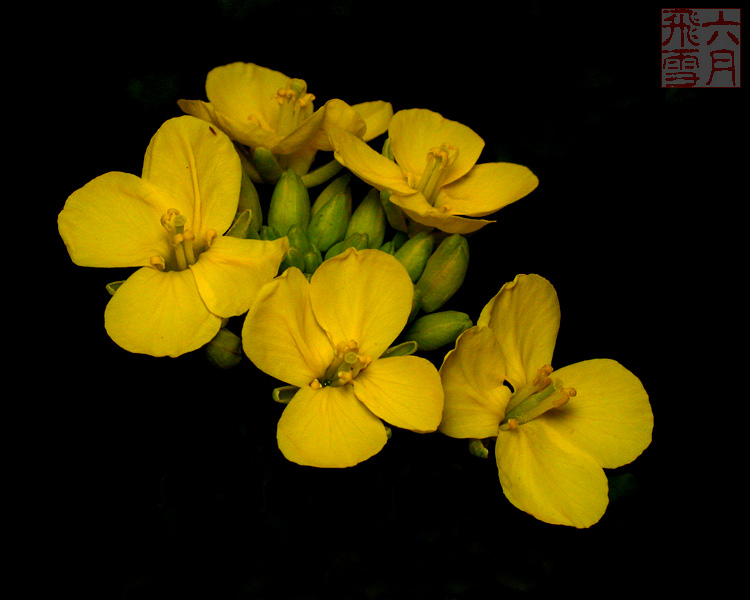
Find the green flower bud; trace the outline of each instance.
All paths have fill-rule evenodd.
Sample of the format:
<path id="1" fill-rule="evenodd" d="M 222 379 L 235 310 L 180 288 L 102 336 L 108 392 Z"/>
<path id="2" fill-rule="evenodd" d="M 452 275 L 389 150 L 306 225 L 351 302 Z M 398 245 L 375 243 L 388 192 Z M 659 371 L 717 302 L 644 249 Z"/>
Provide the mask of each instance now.
<path id="1" fill-rule="evenodd" d="M 272 193 L 268 217 L 268 225 L 273 227 L 281 236 L 285 236 L 292 225 L 298 225 L 305 230 L 309 226 L 311 209 L 309 195 L 307 189 L 302 182 L 300 176 L 291 169 L 286 169 L 282 174 Z"/>
<path id="2" fill-rule="evenodd" d="M 412 282 L 417 282 L 423 271 L 428 260 L 432 254 L 434 247 L 434 240 L 433 236 L 425 232 L 421 232 L 410 239 L 409 239 L 396 251 L 394 255 L 405 267 L 411 278 Z"/>
<path id="3" fill-rule="evenodd" d="M 322 255 L 315 245 L 311 245 L 308 250 L 304 253 L 305 267 L 304 272 L 312 274 L 319 267 L 323 260 Z"/>
<path id="4" fill-rule="evenodd" d="M 489 452 L 483 440 L 479 439 L 469 439 L 469 450 L 471 454 L 479 458 L 486 458 L 489 456 Z"/>
<path id="5" fill-rule="evenodd" d="M 281 237 L 274 227 L 270 226 L 262 226 L 259 232 L 259 236 L 261 240 L 268 241 L 272 241 L 280 238 Z"/>
<path id="6" fill-rule="evenodd" d="M 320 193 L 313 204 L 311 211 L 313 215 L 328 202 L 332 198 L 336 195 L 342 192 L 347 193 L 348 207 L 349 212 L 347 215 L 348 218 L 351 214 L 351 192 L 349 187 L 349 183 L 352 176 L 350 172 L 346 172 L 329 183 Z"/>
<path id="7" fill-rule="evenodd" d="M 242 344 L 240 338 L 226 328 L 221 328 L 217 334 L 205 347 L 206 356 L 211 363 L 218 367 L 227 369 L 233 367 L 241 361 L 242 353 Z"/>
<path id="8" fill-rule="evenodd" d="M 255 167 L 263 182 L 271 184 L 276 184 L 279 180 L 283 173 L 283 170 L 275 156 L 268 149 L 261 147 L 257 147 L 253 152 L 252 159 Z"/>
<path id="9" fill-rule="evenodd" d="M 398 231 L 394 235 L 392 240 L 393 242 L 393 246 L 394 252 L 401 248 L 409 239 L 408 235 L 404 232 Z"/>
<path id="10" fill-rule="evenodd" d="M 296 248 L 303 254 L 309 250 L 309 241 L 306 232 L 298 225 L 293 225 L 287 233 L 290 245 Z"/>
<path id="11" fill-rule="evenodd" d="M 399 231 L 406 232 L 408 231 L 408 227 L 405 215 L 401 208 L 394 204 L 390 200 L 390 191 L 382 190 L 379 194 L 386 218 L 391 227 Z"/>
<path id="12" fill-rule="evenodd" d="M 459 234 L 453 234 L 443 240 L 427 262 L 423 272 L 416 285 L 421 298 L 420 302 L 422 310 L 427 313 L 433 312 L 445 304 L 461 286 L 464 280 L 468 266 L 469 256 L 468 241 Z"/>
<path id="13" fill-rule="evenodd" d="M 326 260 L 341 253 L 349 247 L 353 247 L 359 250 L 367 249 L 369 242 L 367 234 L 357 233 L 346 239 L 335 244 L 326 252 L 325 257 Z"/>
<path id="14" fill-rule="evenodd" d="M 291 385 L 283 386 L 273 389 L 272 396 L 275 401 L 284 404 L 288 404 L 299 389 L 299 387 Z"/>
<path id="15" fill-rule="evenodd" d="M 291 267 L 297 267 L 299 270 L 304 272 L 306 267 L 306 262 L 303 253 L 297 248 L 293 246 L 290 246 L 280 266 L 280 273 Z"/>
<path id="16" fill-rule="evenodd" d="M 308 240 L 321 250 L 325 251 L 338 242 L 345 239 L 349 215 L 347 193 L 343 190 L 332 197 L 312 215 L 307 231 Z"/>
<path id="17" fill-rule="evenodd" d="M 386 226 L 386 221 L 383 208 L 380 202 L 379 195 L 379 191 L 373 188 L 366 196 L 357 208 L 352 215 L 347 228 L 345 238 L 347 238 L 356 233 L 365 233 L 368 235 L 370 248 L 378 248 L 383 244 Z"/>
<path id="18" fill-rule="evenodd" d="M 454 311 L 443 311 L 425 315 L 416 320 L 404 336 L 406 341 L 414 341 L 418 344 L 419 350 L 427 351 L 436 349 L 448 344 L 454 343 L 459 336 L 474 324 L 466 313 Z"/>

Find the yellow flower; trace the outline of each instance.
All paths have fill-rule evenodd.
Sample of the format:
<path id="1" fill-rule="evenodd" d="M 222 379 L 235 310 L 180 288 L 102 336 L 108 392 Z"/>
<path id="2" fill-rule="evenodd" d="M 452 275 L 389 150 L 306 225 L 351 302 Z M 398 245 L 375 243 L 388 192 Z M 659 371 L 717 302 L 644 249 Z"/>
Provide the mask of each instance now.
<path id="1" fill-rule="evenodd" d="M 368 102 L 351 106 L 338 99 L 330 100 L 318 110 L 314 109 L 315 96 L 307 91 L 307 83 L 303 80 L 289 77 L 277 71 L 250 63 L 237 62 L 214 68 L 208 73 L 206 81 L 207 102 L 195 100 L 179 100 L 178 104 L 184 112 L 208 121 L 220 128 L 232 139 L 251 148 L 263 147 L 269 150 L 275 155 L 285 156 L 294 155 L 296 160 L 304 165 L 294 170 L 304 173 L 317 150 L 332 150 L 325 133 L 327 126 L 332 123 L 369 141 L 384 132 L 393 113 L 390 103 L 379 101 Z"/>
<path id="2" fill-rule="evenodd" d="M 393 257 L 378 250 L 356 250 L 352 248 L 322 263 L 309 282 L 297 268 L 290 268 L 264 288 L 246 318 L 242 334 L 245 352 L 254 364 L 269 375 L 299 388 L 282 413 L 277 429 L 278 446 L 287 459 L 300 464 L 321 467 L 348 467 L 364 461 L 379 452 L 387 441 L 387 431 L 381 419 L 394 426 L 418 432 L 435 431 L 440 421 L 443 403 L 443 393 L 437 369 L 426 359 L 413 356 L 381 357 L 406 324 L 412 305 L 413 285 L 403 266 Z"/>
<path id="3" fill-rule="evenodd" d="M 476 325 L 464 333 L 446 357 L 440 371 L 445 391 L 445 407 L 440 431 L 451 437 L 481 439 L 496 437 L 495 452 L 502 490 L 513 505 L 545 522 L 584 528 L 596 523 L 605 512 L 608 501 L 608 483 L 602 468 L 616 468 L 634 461 L 652 441 L 653 417 L 647 394 L 639 380 L 619 363 L 609 359 L 588 360 L 555 370 L 550 365 L 560 321 L 559 304 L 555 290 L 548 281 L 537 275 L 520 275 L 509 283 L 485 306 Z"/>
<path id="4" fill-rule="evenodd" d="M 75 265 L 95 267 L 141 267 L 118 288 L 105 310 L 105 327 L 111 338 L 125 350 L 157 356 L 177 356 L 196 349 L 210 341 L 220 329 L 222 319 L 245 313 L 261 287 L 275 276 L 287 248 L 287 238 L 273 242 L 240 239 L 220 235 L 229 228 L 237 210 L 240 192 L 241 166 L 232 142 L 222 133 L 202 121 L 188 115 L 166 121 L 153 137 L 146 151 L 142 176 L 118 172 L 107 173 L 91 181 L 68 198 L 58 218 L 59 231 Z"/>
<path id="5" fill-rule="evenodd" d="M 538 178 L 526 167 L 511 163 L 494 163 L 476 164 L 484 146 L 483 140 L 467 126 L 444 118 L 439 114 L 423 108 L 398 111 L 391 120 L 388 131 L 393 161 L 375 151 L 362 141 L 344 130 L 331 127 L 328 132 L 335 158 L 364 181 L 380 190 L 390 192 L 390 201 L 398 206 L 415 222 L 450 233 L 471 233 L 492 221 L 468 218 L 486 216 L 527 195 L 538 186 Z"/>

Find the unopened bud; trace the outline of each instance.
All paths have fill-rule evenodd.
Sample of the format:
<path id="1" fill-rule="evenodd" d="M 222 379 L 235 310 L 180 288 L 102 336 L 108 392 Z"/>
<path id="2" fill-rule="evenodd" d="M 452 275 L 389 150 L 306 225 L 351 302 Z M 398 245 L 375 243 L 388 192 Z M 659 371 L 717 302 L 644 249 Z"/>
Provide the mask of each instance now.
<path id="1" fill-rule="evenodd" d="M 274 227 L 280 236 L 285 236 L 292 225 L 299 225 L 303 230 L 309 226 L 311 209 L 309 195 L 307 189 L 302 182 L 300 176 L 290 168 L 283 172 L 276 185 L 272 194 L 268 217 L 268 225 Z"/>
<path id="2" fill-rule="evenodd" d="M 209 361 L 216 366 L 227 369 L 233 367 L 241 361 L 242 353 L 242 343 L 240 337 L 225 328 L 221 328 L 214 338 L 205 346 L 206 355 Z"/>
<path id="3" fill-rule="evenodd" d="M 246 210 L 250 210 L 252 217 L 250 224 L 250 228 L 256 235 L 262 224 L 262 211 L 257 190 L 250 177 L 243 171 L 241 181 L 240 197 L 237 212 L 241 213 Z"/>
<path id="4" fill-rule="evenodd" d="M 393 254 L 404 266 L 409 274 L 412 282 L 417 282 L 421 275 L 434 249 L 434 240 L 433 236 L 425 232 L 421 232 L 408 240 Z"/>
<path id="5" fill-rule="evenodd" d="M 436 250 L 428 260 L 423 272 L 416 285 L 420 297 L 421 309 L 427 313 L 433 312 L 445 304 L 460 288 L 464 280 L 468 266 L 469 256 L 468 241 L 459 234 L 453 234 L 442 241 Z"/>
<path id="6" fill-rule="evenodd" d="M 315 245 L 311 245 L 308 250 L 304 253 L 305 267 L 304 272 L 310 274 L 314 273 L 323 261 L 322 255 Z"/>
<path id="7" fill-rule="evenodd" d="M 350 172 L 346 172 L 329 183 L 319 194 L 313 203 L 311 212 L 314 214 L 328 202 L 332 198 L 336 195 L 342 192 L 347 194 L 349 214 L 346 217 L 350 216 L 351 210 L 351 193 L 349 185 L 352 176 Z"/>
<path id="8" fill-rule="evenodd" d="M 379 191 L 373 188 L 362 201 L 352 215 L 347 228 L 345 238 L 347 238 L 356 233 L 367 233 L 369 240 L 369 248 L 379 248 L 383 243 L 386 227 L 386 221 L 384 211 L 379 198 Z"/>
<path id="9" fill-rule="evenodd" d="M 474 325 L 469 316 L 465 313 L 454 311 L 442 311 L 424 315 L 417 319 L 404 336 L 405 340 L 414 341 L 418 344 L 419 350 L 430 351 L 455 342 L 459 335 Z"/>
<path id="10" fill-rule="evenodd" d="M 345 239 L 349 215 L 348 205 L 349 201 L 346 192 L 342 191 L 332 197 L 312 215 L 307 231 L 307 236 L 310 242 L 324 252 L 338 242 Z"/>
<path id="11" fill-rule="evenodd" d="M 309 248 L 309 241 L 306 232 L 298 225 L 293 225 L 287 233 L 287 238 L 288 236 L 290 246 L 297 248 L 303 255 Z"/>
<path id="12" fill-rule="evenodd" d="M 254 166 L 264 183 L 276 184 L 279 180 L 283 173 L 283 170 L 275 156 L 267 149 L 262 147 L 258 147 L 253 151 L 252 160 Z"/>
<path id="13" fill-rule="evenodd" d="M 353 247 L 358 250 L 367 249 L 369 241 L 367 234 L 357 233 L 346 239 L 335 244 L 326 252 L 325 257 L 326 260 L 341 253 L 349 247 Z"/>
<path id="14" fill-rule="evenodd" d="M 390 201 L 390 192 L 386 190 L 382 190 L 379 194 L 386 218 L 391 227 L 399 231 L 406 232 L 408 231 L 408 226 L 405 215 L 401 208 Z"/>
<path id="15" fill-rule="evenodd" d="M 290 267 L 295 267 L 304 272 L 306 266 L 304 255 L 295 246 L 290 246 L 280 266 L 280 273 Z"/>

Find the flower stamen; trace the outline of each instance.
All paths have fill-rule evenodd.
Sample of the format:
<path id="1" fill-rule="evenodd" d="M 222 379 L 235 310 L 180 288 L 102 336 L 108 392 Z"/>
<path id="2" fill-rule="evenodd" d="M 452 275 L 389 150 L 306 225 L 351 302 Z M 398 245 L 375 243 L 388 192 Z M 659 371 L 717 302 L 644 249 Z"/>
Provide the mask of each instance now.
<path id="1" fill-rule="evenodd" d="M 179 270 L 184 270 L 197 261 L 194 245 L 195 236 L 191 230 L 186 228 L 187 222 L 187 218 L 176 209 L 170 208 L 161 218 L 161 223 L 164 228 L 170 235 L 170 243 L 173 249 L 174 266 Z M 167 263 L 165 259 L 161 257 L 152 257 L 150 261 L 152 265 L 164 270 Z"/>
<path id="2" fill-rule="evenodd" d="M 343 386 L 353 381 L 361 371 L 367 367 L 372 361 L 372 357 L 365 355 L 359 354 L 357 343 L 353 340 L 346 342 L 340 342 L 336 348 L 333 360 L 327 369 L 321 381 L 316 378 L 309 384 L 313 389 L 317 389 L 330 386 L 335 387 Z"/>
<path id="3" fill-rule="evenodd" d="M 427 154 L 426 161 L 426 167 L 415 189 L 420 190 L 429 203 L 434 207 L 438 192 L 442 186 L 447 174 L 448 169 L 455 161 L 458 155 L 458 148 L 443 143 L 441 146 L 430 149 Z"/>
<path id="4" fill-rule="evenodd" d="M 552 380 L 551 376 L 553 371 L 551 366 L 545 366 L 540 369 L 531 385 L 520 391 L 509 405 L 504 420 L 499 427 L 500 431 L 514 430 L 519 426 L 532 420 L 553 409 L 557 409 L 567 404 L 570 398 L 577 395 L 576 389 L 563 387 L 562 380 L 558 379 Z"/>
<path id="5" fill-rule="evenodd" d="M 287 135 L 293 131 L 312 113 L 313 107 L 312 101 L 315 99 L 315 96 L 307 92 L 307 85 L 305 81 L 301 79 L 290 79 L 285 88 L 280 88 L 277 92 L 276 99 L 280 106 L 278 122 L 276 129 L 277 133 L 283 136 Z"/>

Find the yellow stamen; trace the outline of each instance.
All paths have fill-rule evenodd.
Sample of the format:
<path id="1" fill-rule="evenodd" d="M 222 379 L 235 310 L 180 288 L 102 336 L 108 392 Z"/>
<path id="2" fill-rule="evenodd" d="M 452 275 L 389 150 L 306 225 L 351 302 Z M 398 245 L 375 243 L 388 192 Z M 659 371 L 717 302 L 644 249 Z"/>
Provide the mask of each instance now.
<path id="1" fill-rule="evenodd" d="M 530 386 L 522 390 L 509 402 L 504 421 L 499 426 L 500 431 L 513 430 L 553 409 L 557 409 L 567 404 L 570 398 L 576 396 L 577 392 L 574 388 L 566 388 L 560 379 L 551 380 L 552 367 L 546 366 L 539 370 L 536 377 Z"/>
<path id="2" fill-rule="evenodd" d="M 285 88 L 280 88 L 277 92 L 276 99 L 280 106 L 279 116 L 276 130 L 278 134 L 285 136 L 293 131 L 312 113 L 313 107 L 312 103 L 315 97 L 311 94 L 307 93 L 307 85 L 305 81 L 301 79 L 290 79 Z"/>
<path id="3" fill-rule="evenodd" d="M 417 185 L 416 188 L 420 190 L 429 203 L 434 206 L 439 191 L 442 186 L 447 174 L 449 168 L 455 161 L 458 155 L 458 148 L 445 144 L 428 150 L 426 160 L 427 164 Z"/>
<path id="4" fill-rule="evenodd" d="M 321 380 L 315 379 L 309 384 L 313 389 L 317 389 L 330 386 L 337 387 L 343 386 L 353 381 L 361 371 L 367 367 L 373 361 L 370 356 L 359 354 L 357 342 L 351 339 L 349 342 L 339 342 L 336 346 L 333 360 L 327 369 Z"/>

